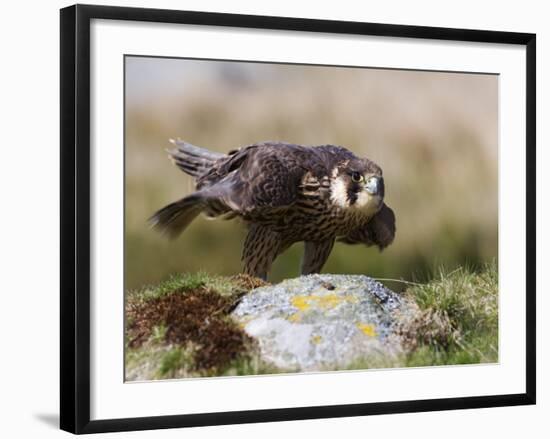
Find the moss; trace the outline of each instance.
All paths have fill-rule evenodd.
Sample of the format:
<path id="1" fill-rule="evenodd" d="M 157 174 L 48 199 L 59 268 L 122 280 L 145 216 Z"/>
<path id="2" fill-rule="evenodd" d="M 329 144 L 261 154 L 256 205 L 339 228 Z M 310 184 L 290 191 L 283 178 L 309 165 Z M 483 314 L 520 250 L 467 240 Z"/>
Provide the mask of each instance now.
<path id="1" fill-rule="evenodd" d="M 156 361 L 156 367 L 146 367 L 146 375 L 143 379 L 191 376 L 204 376 L 224 374 L 229 369 L 235 368 L 234 364 L 242 364 L 253 350 L 255 343 L 229 315 L 245 292 L 257 286 L 265 285 L 264 281 L 245 275 L 239 275 L 228 278 L 214 277 L 204 273 L 191 275 L 175 275 L 155 287 L 150 287 L 128 294 L 126 305 L 126 333 L 128 378 L 137 375 L 131 371 L 151 361 Z M 152 355 L 143 354 L 150 350 Z M 168 347 L 163 351 L 159 346 Z"/>
<path id="2" fill-rule="evenodd" d="M 253 341 L 233 321 L 225 317 L 234 305 L 233 300 L 205 287 L 200 287 L 183 291 L 181 288 L 174 291 L 129 305 L 127 311 L 132 323 L 128 326 L 129 346 L 135 348 L 140 346 L 149 339 L 161 339 L 165 342 L 180 346 L 192 342 L 199 346 L 194 359 L 195 367 L 201 369 L 216 368 L 227 363 L 246 350 L 246 344 Z"/>

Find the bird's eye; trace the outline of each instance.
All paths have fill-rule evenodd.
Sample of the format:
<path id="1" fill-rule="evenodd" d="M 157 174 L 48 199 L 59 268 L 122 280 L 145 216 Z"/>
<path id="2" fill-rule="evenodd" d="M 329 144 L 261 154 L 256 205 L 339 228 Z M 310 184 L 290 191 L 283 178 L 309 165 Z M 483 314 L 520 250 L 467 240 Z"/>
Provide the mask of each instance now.
<path id="1" fill-rule="evenodd" d="M 351 175 L 351 177 L 352 181 L 357 183 L 362 181 L 364 177 L 363 176 L 363 175 L 358 172 L 353 172 Z"/>

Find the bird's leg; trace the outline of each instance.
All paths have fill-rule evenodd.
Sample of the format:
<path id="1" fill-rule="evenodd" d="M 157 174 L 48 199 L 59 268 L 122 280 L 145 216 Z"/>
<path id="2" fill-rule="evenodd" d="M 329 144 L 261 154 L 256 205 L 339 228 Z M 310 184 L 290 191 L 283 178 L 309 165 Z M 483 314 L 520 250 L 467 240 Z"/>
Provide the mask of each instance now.
<path id="1" fill-rule="evenodd" d="M 302 275 L 306 275 L 314 273 L 319 273 L 329 256 L 334 244 L 335 238 L 331 238 L 326 240 L 316 242 L 306 241 L 304 247 L 304 255 L 302 261 L 301 271 Z"/>
<path id="2" fill-rule="evenodd" d="M 242 257 L 244 264 L 244 273 L 266 280 L 269 271 L 273 262 L 279 253 L 283 251 L 284 247 L 281 241 L 280 234 L 264 226 L 254 224 L 250 226 L 244 245 Z"/>

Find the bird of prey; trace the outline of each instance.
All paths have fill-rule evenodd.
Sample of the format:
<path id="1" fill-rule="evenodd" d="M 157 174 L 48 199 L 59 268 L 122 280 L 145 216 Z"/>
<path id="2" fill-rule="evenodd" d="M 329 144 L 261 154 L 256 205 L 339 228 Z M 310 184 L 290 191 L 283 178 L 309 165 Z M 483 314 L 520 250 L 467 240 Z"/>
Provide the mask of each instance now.
<path id="1" fill-rule="evenodd" d="M 189 195 L 162 208 L 150 218 L 151 225 L 174 239 L 201 213 L 209 217 L 241 218 L 248 228 L 242 255 L 245 273 L 265 279 L 275 258 L 295 242 L 305 242 L 305 248 L 301 269 L 302 274 L 319 273 L 326 261 L 336 239 L 349 244 L 363 244 L 383 249 L 392 243 L 395 235 L 395 214 L 384 202 L 384 182 L 381 168 L 371 160 L 358 157 L 346 148 L 332 145 L 306 146 L 280 142 L 264 142 L 242 147 L 225 154 L 210 151 L 179 140 L 171 140 L 175 148 L 168 152 L 175 165 L 196 179 L 196 191 Z"/>

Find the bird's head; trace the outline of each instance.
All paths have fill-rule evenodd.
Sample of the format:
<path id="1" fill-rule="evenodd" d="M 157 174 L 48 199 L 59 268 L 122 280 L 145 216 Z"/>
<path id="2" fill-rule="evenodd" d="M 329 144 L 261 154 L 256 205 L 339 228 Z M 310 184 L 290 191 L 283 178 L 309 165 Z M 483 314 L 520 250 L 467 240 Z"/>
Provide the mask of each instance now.
<path id="1" fill-rule="evenodd" d="M 381 208 L 384 197 L 384 182 L 381 168 L 373 162 L 367 159 L 357 159 L 355 160 L 348 160 L 340 164 L 333 170 L 331 182 L 331 200 L 337 205 L 342 208 L 363 213 L 369 216 L 373 215 Z"/>

